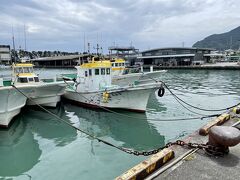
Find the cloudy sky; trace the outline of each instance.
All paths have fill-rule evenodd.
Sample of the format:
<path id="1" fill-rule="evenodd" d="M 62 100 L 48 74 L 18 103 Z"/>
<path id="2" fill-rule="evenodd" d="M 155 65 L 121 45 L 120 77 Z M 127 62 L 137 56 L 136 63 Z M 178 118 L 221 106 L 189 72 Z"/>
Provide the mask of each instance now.
<path id="1" fill-rule="evenodd" d="M 0 0 L 0 44 L 8 44 L 12 45 L 12 28 L 14 33 L 16 46 L 24 48 L 24 23 L 26 31 L 27 50 L 49 50 L 78 51 L 82 52 L 84 48 L 84 33 L 86 41 L 91 43 L 91 50 L 93 53 L 97 43 L 101 45 L 107 53 L 107 47 L 113 45 L 126 46 L 133 45 L 141 50 L 152 48 L 176 46 L 182 46 L 183 42 L 185 46 L 189 47 L 197 41 L 202 39 L 210 34 L 226 32 L 236 27 L 240 26 L 240 0 L 134 0 L 35 0 Z"/>

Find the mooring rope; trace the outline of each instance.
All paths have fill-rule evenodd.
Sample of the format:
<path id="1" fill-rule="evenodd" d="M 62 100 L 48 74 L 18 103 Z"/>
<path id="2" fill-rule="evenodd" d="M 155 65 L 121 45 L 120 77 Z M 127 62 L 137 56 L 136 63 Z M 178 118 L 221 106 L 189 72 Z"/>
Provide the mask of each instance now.
<path id="1" fill-rule="evenodd" d="M 155 119 L 147 118 L 147 120 L 154 121 L 164 121 L 162 122 L 167 121 L 165 122 L 170 121 L 184 121 L 198 119 L 202 120 L 202 119 L 218 116 L 221 114 L 202 115 L 204 114 L 197 113 L 193 111 L 186 107 L 188 110 L 196 114 L 201 115 L 203 116 L 197 117 L 181 118 L 176 118 L 160 119 Z M 141 118 L 133 116 L 128 115 L 111 110 L 108 108 L 102 106 L 95 103 L 93 104 L 95 105 L 99 108 L 109 112 L 112 113 L 129 118 L 136 119 L 146 120 L 146 118 Z M 85 99 L 90 102 L 90 99 L 89 99 L 80 93 L 75 90 L 77 89 L 75 89 L 68 83 L 64 80 L 64 81 L 68 86 L 70 88 L 76 93 L 80 96 L 84 98 Z M 185 106 L 180 103 L 182 102 L 179 102 L 181 105 L 185 107 Z"/>
<path id="2" fill-rule="evenodd" d="M 151 77 L 146 74 L 145 74 L 148 78 L 156 82 L 161 82 L 166 88 L 170 93 L 172 95 L 176 98 L 174 99 L 177 99 L 183 103 L 193 108 L 198 110 L 210 112 L 217 111 L 225 111 L 237 106 L 240 105 L 240 103 L 236 104 L 226 108 L 218 109 L 206 109 L 198 107 L 189 103 L 188 103 L 180 98 L 175 94 L 172 91 L 166 84 L 166 83 L 160 80 L 157 80 Z"/>
<path id="3" fill-rule="evenodd" d="M 57 115 L 48 110 L 39 104 L 35 102 L 32 98 L 29 97 L 14 85 L 11 86 L 14 88 L 20 93 L 24 96 L 31 101 L 40 108 L 48 113 L 54 117 L 61 122 L 65 123 L 65 124 L 74 129 L 77 131 L 81 132 L 94 139 L 98 140 L 98 142 L 101 142 L 107 145 L 117 149 L 121 151 L 126 153 L 131 154 L 138 156 L 140 155 L 147 156 L 158 153 L 160 151 L 165 148 L 169 147 L 172 145 L 182 145 L 180 146 L 187 145 L 190 147 L 190 145 L 192 143 L 186 144 L 185 142 L 178 140 L 175 142 L 171 143 L 171 142 L 166 144 L 166 145 L 159 147 L 159 148 L 147 151 L 138 151 L 133 149 L 121 147 L 115 145 L 102 139 L 98 138 L 98 137 L 87 132 L 73 125 L 69 122 L 66 121 Z M 192 147 L 195 148 L 195 146 Z M 31 176 L 30 177 L 31 179 Z"/>

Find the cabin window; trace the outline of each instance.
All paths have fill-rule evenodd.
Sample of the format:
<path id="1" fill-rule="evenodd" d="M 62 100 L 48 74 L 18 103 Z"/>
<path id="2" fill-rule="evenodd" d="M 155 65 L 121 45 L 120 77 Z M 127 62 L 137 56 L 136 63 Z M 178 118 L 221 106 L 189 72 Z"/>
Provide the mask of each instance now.
<path id="1" fill-rule="evenodd" d="M 26 78 L 20 78 L 19 77 L 18 82 L 23 83 L 28 83 L 28 79 Z"/>
<path id="2" fill-rule="evenodd" d="M 29 83 L 30 82 L 33 82 L 35 80 L 32 78 L 28 78 Z"/>
<path id="3" fill-rule="evenodd" d="M 101 68 L 101 75 L 105 75 L 105 68 Z"/>
<path id="4" fill-rule="evenodd" d="M 86 70 L 85 72 L 85 77 L 87 77 L 88 76 L 88 72 Z"/>
<path id="5" fill-rule="evenodd" d="M 123 66 L 125 66 L 123 62 L 122 65 Z"/>
<path id="6" fill-rule="evenodd" d="M 23 73 L 23 69 L 21 68 L 16 68 L 15 71 L 15 73 Z"/>
<path id="7" fill-rule="evenodd" d="M 31 67 L 28 67 L 24 68 L 24 73 L 32 73 L 33 71 Z"/>
<path id="8" fill-rule="evenodd" d="M 89 69 L 89 76 L 92 76 L 92 71 L 93 70 Z"/>
<path id="9" fill-rule="evenodd" d="M 115 63 L 115 66 L 118 67 L 118 63 Z"/>
<path id="10" fill-rule="evenodd" d="M 110 68 L 107 68 L 106 70 L 106 74 L 109 75 L 110 73 Z"/>
<path id="11" fill-rule="evenodd" d="M 114 63 L 112 63 L 112 67 L 114 67 Z"/>
<path id="12" fill-rule="evenodd" d="M 95 75 L 99 75 L 99 69 L 95 69 Z"/>
<path id="13" fill-rule="evenodd" d="M 34 77 L 35 82 L 39 82 L 39 78 L 38 77 Z"/>

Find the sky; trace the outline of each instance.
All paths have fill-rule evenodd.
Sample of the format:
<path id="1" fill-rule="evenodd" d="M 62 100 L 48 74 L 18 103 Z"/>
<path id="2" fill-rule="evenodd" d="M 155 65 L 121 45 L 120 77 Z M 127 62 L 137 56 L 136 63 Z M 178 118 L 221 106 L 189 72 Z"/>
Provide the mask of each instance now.
<path id="1" fill-rule="evenodd" d="M 16 47 L 25 48 L 25 38 L 26 36 L 26 49 L 30 51 L 35 50 L 56 50 L 72 52 L 82 52 L 87 49 L 87 42 L 90 42 L 90 52 L 96 52 L 96 43 L 100 44 L 106 54 L 108 47 L 113 45 L 122 46 L 128 46 L 132 45 L 136 48 L 142 50 L 165 47 L 190 47 L 196 42 L 212 34 L 217 34 L 229 31 L 240 26 L 240 0 L 135 0 L 38 0 L 0 0 L 0 44 L 7 44 L 12 46 L 12 37 L 14 33 Z M 24 36 L 24 25 L 26 35 Z"/>

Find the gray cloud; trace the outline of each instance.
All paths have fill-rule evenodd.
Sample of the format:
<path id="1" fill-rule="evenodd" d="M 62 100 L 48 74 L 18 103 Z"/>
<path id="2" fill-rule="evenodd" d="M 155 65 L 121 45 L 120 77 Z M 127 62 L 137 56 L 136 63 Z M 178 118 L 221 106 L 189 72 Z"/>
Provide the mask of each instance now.
<path id="1" fill-rule="evenodd" d="M 0 6 L 0 44 L 11 44 L 12 25 L 14 28 L 14 32 L 17 46 L 24 44 L 23 27 L 25 23 L 27 34 L 27 42 L 29 50 L 46 50 L 44 49 L 54 50 L 83 51 L 83 34 L 85 33 L 87 41 L 91 42 L 91 44 L 101 43 L 106 51 L 108 46 L 115 44 L 122 45 L 128 45 L 132 42 L 138 48 L 143 49 L 168 46 L 180 46 L 183 41 L 186 46 L 191 46 L 194 42 L 203 38 L 213 33 L 219 33 L 227 31 L 240 25 L 240 16 L 239 12 L 240 2 L 232 0 L 225 1 L 223 0 L 140 0 L 136 1 L 128 0 L 117 1 L 111 0 L 40 0 L 2 0 Z"/>

